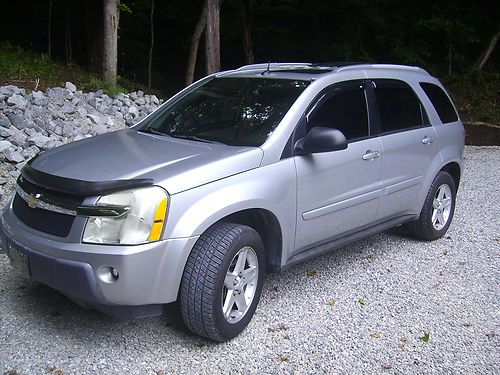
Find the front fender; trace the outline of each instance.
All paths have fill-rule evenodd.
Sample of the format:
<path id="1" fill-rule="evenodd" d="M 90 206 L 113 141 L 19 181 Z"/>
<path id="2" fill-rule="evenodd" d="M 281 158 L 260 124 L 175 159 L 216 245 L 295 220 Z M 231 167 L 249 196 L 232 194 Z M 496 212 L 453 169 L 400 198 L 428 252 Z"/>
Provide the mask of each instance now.
<path id="1" fill-rule="evenodd" d="M 248 209 L 264 209 L 273 213 L 278 220 L 283 236 L 283 246 L 282 253 L 284 257 L 293 250 L 296 219 L 296 174 L 293 159 L 289 158 L 276 163 L 254 169 L 213 182 L 196 188 L 172 195 L 164 236 L 165 239 L 183 238 L 201 235 L 210 226 L 231 214 Z"/>

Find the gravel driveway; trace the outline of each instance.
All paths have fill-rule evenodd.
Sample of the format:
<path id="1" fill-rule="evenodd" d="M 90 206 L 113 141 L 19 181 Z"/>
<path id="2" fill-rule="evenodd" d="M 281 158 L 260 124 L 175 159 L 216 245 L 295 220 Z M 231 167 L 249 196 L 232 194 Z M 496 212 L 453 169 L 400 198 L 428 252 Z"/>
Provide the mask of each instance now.
<path id="1" fill-rule="evenodd" d="M 411 374 L 416 373 L 457 374 L 492 374 L 500 372 L 500 321 L 499 316 L 500 282 L 500 187 L 500 147 L 466 147 L 466 171 L 460 188 L 455 218 L 446 238 L 430 243 L 418 242 L 407 237 L 401 228 L 375 236 L 333 253 L 294 267 L 282 275 L 269 275 L 259 307 L 250 325 L 240 336 L 228 343 L 216 344 L 191 336 L 176 318 L 154 318 L 137 321 L 116 320 L 80 308 L 59 294 L 43 286 L 30 288 L 13 273 L 6 257 L 0 255 L 0 374 L 90 374 L 94 373 L 181 374 L 266 374 L 287 373 L 310 374 Z"/>

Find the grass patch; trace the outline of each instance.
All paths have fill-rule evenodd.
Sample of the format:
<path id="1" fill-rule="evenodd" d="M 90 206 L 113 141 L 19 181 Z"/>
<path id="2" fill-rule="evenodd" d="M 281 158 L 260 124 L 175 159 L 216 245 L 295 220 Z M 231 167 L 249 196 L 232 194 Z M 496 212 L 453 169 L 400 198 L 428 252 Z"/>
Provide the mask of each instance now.
<path id="1" fill-rule="evenodd" d="M 13 46 L 6 42 L 0 43 L 0 85 L 15 85 L 30 90 L 44 90 L 50 87 L 60 87 L 64 86 L 65 82 L 69 81 L 76 85 L 78 89 L 86 91 L 94 91 L 98 89 L 104 90 L 108 95 L 113 96 L 119 93 L 125 93 L 131 90 L 127 87 L 118 86 L 114 88 L 108 87 L 98 76 L 83 69 L 74 64 L 64 64 L 50 60 L 45 54 L 39 54 L 19 48 Z M 119 79 L 120 85 L 127 86 L 127 81 Z"/>
<path id="2" fill-rule="evenodd" d="M 56 79 L 57 65 L 43 55 L 39 55 L 13 47 L 7 43 L 0 43 L 0 72 L 2 79 L 2 84 L 6 83 L 17 84 L 35 84 L 37 79 L 44 83 L 47 82 L 52 82 Z"/>
<path id="3" fill-rule="evenodd" d="M 120 93 L 126 93 L 130 91 L 119 85 L 115 87 L 111 87 L 105 84 L 101 79 L 96 77 L 92 77 L 88 83 L 87 86 L 91 90 L 101 89 L 106 92 L 109 96 L 115 96 Z M 118 81 L 120 80 L 118 77 Z"/>

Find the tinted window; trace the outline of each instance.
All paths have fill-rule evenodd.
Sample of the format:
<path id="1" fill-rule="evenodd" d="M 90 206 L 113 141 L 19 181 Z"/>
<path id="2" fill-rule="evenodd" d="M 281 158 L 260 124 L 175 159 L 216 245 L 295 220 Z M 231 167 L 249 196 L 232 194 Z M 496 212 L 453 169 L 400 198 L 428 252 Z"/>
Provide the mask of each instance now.
<path id="1" fill-rule="evenodd" d="M 381 126 L 382 133 L 397 131 L 420 126 L 428 124 L 427 116 L 417 96 L 408 84 L 397 80 L 375 80 L 375 95 L 380 116 Z"/>
<path id="2" fill-rule="evenodd" d="M 326 98 L 312 114 L 309 119 L 308 128 L 315 126 L 321 126 L 335 128 L 343 132 L 348 140 L 369 136 L 367 111 L 366 102 L 363 88 L 357 87 L 356 89 L 344 90 L 340 90 L 332 96 Z"/>
<path id="3" fill-rule="evenodd" d="M 149 130 L 175 137 L 220 142 L 231 145 L 259 146 L 266 140 L 304 89 L 308 86 L 309 82 L 298 80 L 263 78 L 223 77 L 213 79 L 188 94 L 172 104 L 157 116 L 152 119 L 143 131 Z"/>
<path id="4" fill-rule="evenodd" d="M 454 108 L 451 102 L 445 92 L 438 86 L 430 83 L 422 82 L 420 85 L 426 94 L 436 110 L 442 123 L 448 123 L 457 121 L 458 117 Z"/>

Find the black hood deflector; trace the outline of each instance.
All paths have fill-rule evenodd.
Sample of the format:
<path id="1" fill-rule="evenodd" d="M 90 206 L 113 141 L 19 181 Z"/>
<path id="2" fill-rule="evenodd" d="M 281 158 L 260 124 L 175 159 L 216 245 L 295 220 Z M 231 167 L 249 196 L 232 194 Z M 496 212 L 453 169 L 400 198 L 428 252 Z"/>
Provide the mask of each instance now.
<path id="1" fill-rule="evenodd" d="M 46 173 L 33 168 L 30 164 L 38 156 L 35 156 L 22 168 L 21 173 L 24 178 L 33 184 L 49 190 L 68 194 L 86 196 L 98 196 L 107 194 L 118 191 L 141 187 L 145 187 L 153 185 L 153 180 L 148 178 L 120 180 L 96 181 L 87 181 L 63 177 Z"/>

